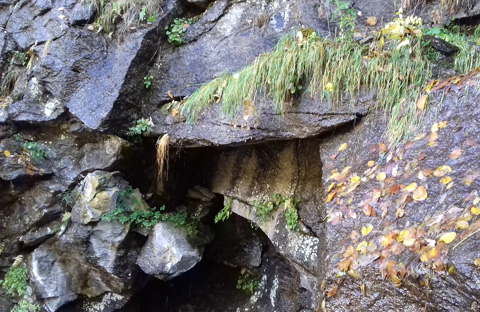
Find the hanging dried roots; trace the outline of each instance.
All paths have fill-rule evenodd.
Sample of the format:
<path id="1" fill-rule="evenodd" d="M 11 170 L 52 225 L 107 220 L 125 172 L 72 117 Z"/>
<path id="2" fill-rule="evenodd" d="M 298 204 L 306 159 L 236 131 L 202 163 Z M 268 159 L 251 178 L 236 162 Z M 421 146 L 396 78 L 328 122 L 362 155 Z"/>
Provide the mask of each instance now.
<path id="1" fill-rule="evenodd" d="M 156 145 L 156 152 L 157 174 L 157 191 L 163 191 L 163 184 L 167 177 L 168 179 L 168 162 L 169 144 L 170 138 L 169 134 L 165 134 L 157 140 Z"/>

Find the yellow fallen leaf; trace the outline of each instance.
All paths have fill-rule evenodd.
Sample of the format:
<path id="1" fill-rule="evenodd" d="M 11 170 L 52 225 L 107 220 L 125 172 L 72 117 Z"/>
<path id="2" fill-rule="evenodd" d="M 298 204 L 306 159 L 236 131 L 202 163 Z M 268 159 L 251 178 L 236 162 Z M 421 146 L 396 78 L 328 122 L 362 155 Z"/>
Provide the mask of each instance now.
<path id="1" fill-rule="evenodd" d="M 474 215 L 480 215 L 480 208 L 476 207 L 472 207 L 471 209 L 471 213 Z"/>
<path id="2" fill-rule="evenodd" d="M 342 151 L 346 149 L 348 145 L 347 143 L 343 143 L 343 145 L 342 143 L 338 149 L 338 151 Z"/>
<path id="3" fill-rule="evenodd" d="M 438 256 L 439 254 L 439 249 L 435 247 L 434 247 L 428 252 L 428 256 L 432 259 Z"/>
<path id="4" fill-rule="evenodd" d="M 334 188 L 335 184 L 336 183 L 332 182 L 327 190 L 327 194 L 328 193 Z"/>
<path id="5" fill-rule="evenodd" d="M 434 176 L 437 177 L 442 177 L 453 171 L 452 170 L 451 167 L 450 167 L 446 165 L 442 165 L 444 166 L 439 166 L 433 173 Z"/>
<path id="6" fill-rule="evenodd" d="M 351 183 L 355 183 L 360 181 L 361 178 L 359 176 L 355 176 L 350 179 L 351 181 Z"/>
<path id="7" fill-rule="evenodd" d="M 453 188 L 454 182 L 450 182 L 446 187 L 447 190 L 451 188 L 452 186 Z"/>
<path id="8" fill-rule="evenodd" d="M 463 230 L 468 228 L 469 226 L 468 222 L 464 220 L 460 220 L 456 222 L 456 224 L 455 228 L 459 230 Z"/>
<path id="9" fill-rule="evenodd" d="M 375 161 L 372 160 L 368 162 L 368 167 L 370 167 L 370 168 L 374 166 L 375 162 Z"/>
<path id="10" fill-rule="evenodd" d="M 426 189 L 422 186 L 419 186 L 414 192 L 412 198 L 414 199 L 412 200 L 420 201 L 424 200 L 428 197 Z"/>
<path id="11" fill-rule="evenodd" d="M 422 262 L 426 262 L 432 259 L 437 257 L 439 255 L 439 251 L 438 248 L 434 247 L 428 251 L 423 253 L 420 259 Z"/>
<path id="12" fill-rule="evenodd" d="M 384 172 L 380 172 L 376 177 L 377 180 L 381 182 L 385 180 L 386 178 L 386 173 Z"/>
<path id="13" fill-rule="evenodd" d="M 432 125 L 431 130 L 431 132 L 438 132 L 439 128 L 438 127 L 438 123 L 436 122 Z"/>
<path id="14" fill-rule="evenodd" d="M 356 250 L 362 253 L 363 254 L 365 254 L 367 249 L 368 245 L 367 241 L 364 241 L 360 243 L 356 248 Z"/>
<path id="15" fill-rule="evenodd" d="M 400 232 L 397 238 L 398 243 L 399 242 L 403 242 L 408 235 L 409 234 L 409 230 L 404 230 Z"/>
<path id="16" fill-rule="evenodd" d="M 414 139 L 413 141 L 417 141 L 421 140 L 425 138 L 427 134 L 425 132 L 421 132 L 423 133 L 418 134 Z"/>
<path id="17" fill-rule="evenodd" d="M 438 128 L 441 129 L 447 127 L 448 121 L 443 121 L 439 123 L 438 124 Z"/>
<path id="18" fill-rule="evenodd" d="M 461 149 L 456 149 L 453 151 L 452 152 L 449 157 L 451 158 L 449 159 L 458 159 L 462 154 L 462 153 Z"/>
<path id="19" fill-rule="evenodd" d="M 407 190 L 409 192 L 413 192 L 417 187 L 417 183 L 414 182 L 412 183 L 406 187 L 405 186 L 405 190 Z"/>
<path id="20" fill-rule="evenodd" d="M 446 185 L 451 182 L 452 178 L 447 176 L 446 176 L 440 179 L 441 184 L 442 183 Z"/>
<path id="21" fill-rule="evenodd" d="M 425 88 L 425 92 L 426 92 L 430 93 L 431 89 L 436 85 L 438 84 L 438 80 L 434 80 Z"/>
<path id="22" fill-rule="evenodd" d="M 336 196 L 336 192 L 335 192 L 328 194 L 327 199 L 327 203 L 331 202 L 335 197 Z"/>
<path id="23" fill-rule="evenodd" d="M 368 226 L 363 226 L 361 230 L 362 235 L 365 236 L 369 234 L 373 229 L 373 225 L 369 224 Z"/>
<path id="24" fill-rule="evenodd" d="M 4 154 L 6 157 L 10 157 L 11 155 L 11 154 L 7 149 L 4 153 Z"/>
<path id="25" fill-rule="evenodd" d="M 443 243 L 448 244 L 452 242 L 456 237 L 456 232 L 449 232 L 444 234 L 440 237 L 439 242 L 445 242 Z"/>
<path id="26" fill-rule="evenodd" d="M 352 265 L 354 260 L 350 257 L 345 259 L 344 259 L 339 263 L 338 264 L 338 268 L 342 271 L 348 271 Z"/>
<path id="27" fill-rule="evenodd" d="M 427 102 L 428 96 L 428 94 L 424 95 L 417 101 L 417 108 L 422 111 L 424 110 Z"/>
<path id="28" fill-rule="evenodd" d="M 428 262 L 429 258 L 428 260 L 428 257 L 426 253 L 423 253 L 420 258 L 420 261 L 423 262 Z"/>
<path id="29" fill-rule="evenodd" d="M 474 264 L 478 267 L 480 267 L 480 259 L 476 258 L 474 261 Z"/>

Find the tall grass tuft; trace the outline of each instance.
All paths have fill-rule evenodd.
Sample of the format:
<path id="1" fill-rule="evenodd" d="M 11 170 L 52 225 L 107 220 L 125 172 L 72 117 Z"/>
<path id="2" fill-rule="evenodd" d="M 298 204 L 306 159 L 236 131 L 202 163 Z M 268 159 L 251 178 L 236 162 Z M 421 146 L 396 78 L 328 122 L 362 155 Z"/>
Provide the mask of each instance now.
<path id="1" fill-rule="evenodd" d="M 299 89 L 308 87 L 306 91 L 312 98 L 326 100 L 334 104 L 348 99 L 353 105 L 361 88 L 366 87 L 377 94 L 377 106 L 390 115 L 389 130 L 390 141 L 394 143 L 408 135 L 413 131 L 417 119 L 416 102 L 431 73 L 431 66 L 422 53 L 420 40 L 412 44 L 410 54 L 407 48 L 382 52 L 375 51 L 366 46 L 358 44 L 352 40 L 325 40 L 313 34 L 308 38 L 300 40 L 292 35 L 288 35 L 280 40 L 272 52 L 260 55 L 253 64 L 234 74 L 226 74 L 203 86 L 189 97 L 181 108 L 181 112 L 187 116 L 189 121 L 193 122 L 198 114 L 210 103 L 221 103 L 223 116 L 233 119 L 246 100 L 253 102 L 260 96 L 271 98 L 278 111 L 283 114 L 287 103 L 295 96 Z"/>
<path id="2" fill-rule="evenodd" d="M 165 2 L 162 0 L 117 0 L 113 1 L 95 0 L 87 0 L 87 3 L 93 3 L 96 9 L 98 18 L 97 23 L 102 26 L 104 31 L 107 33 L 114 31 L 116 23 L 122 18 L 123 21 L 122 27 L 118 31 L 122 33 L 129 29 L 134 24 L 139 22 L 140 14 L 144 9 L 150 15 L 160 11 L 161 5 Z"/>

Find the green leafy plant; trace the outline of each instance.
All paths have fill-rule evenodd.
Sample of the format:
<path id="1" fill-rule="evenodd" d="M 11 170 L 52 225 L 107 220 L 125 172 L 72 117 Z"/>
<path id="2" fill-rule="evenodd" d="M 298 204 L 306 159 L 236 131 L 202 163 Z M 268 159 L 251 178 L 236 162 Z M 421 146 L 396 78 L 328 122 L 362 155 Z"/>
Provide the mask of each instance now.
<path id="1" fill-rule="evenodd" d="M 141 23 L 145 23 L 145 22 L 149 23 L 153 23 L 156 21 L 157 13 L 158 12 L 152 12 L 154 13 L 150 15 L 150 13 L 147 8 L 148 7 L 143 7 L 139 15 L 139 20 Z"/>
<path id="2" fill-rule="evenodd" d="M 287 228 L 290 230 L 297 230 L 298 218 L 297 206 L 300 201 L 299 199 L 294 199 L 290 197 L 279 195 L 281 194 L 275 194 L 273 197 L 273 201 L 257 202 L 254 203 L 254 207 L 256 215 L 260 218 L 259 222 L 262 223 L 276 210 L 282 205 L 284 205 L 287 223 Z"/>
<path id="3" fill-rule="evenodd" d="M 187 19 L 182 18 L 178 18 L 174 20 L 174 22 L 169 26 L 165 27 L 166 33 L 168 37 L 168 42 L 172 44 L 177 46 L 181 45 L 185 43 L 184 39 L 184 35 L 187 29 L 190 25 L 194 23 L 195 20 L 193 18 Z"/>
<path id="4" fill-rule="evenodd" d="M 144 135 L 149 133 L 154 124 L 151 118 L 147 119 L 142 118 L 138 120 L 137 119 L 136 125 L 133 127 L 129 128 L 129 131 L 127 132 L 127 136 L 132 137 L 140 137 Z"/>
<path id="5" fill-rule="evenodd" d="M 68 190 L 70 191 L 65 191 L 62 193 L 58 195 L 58 199 L 68 207 L 73 207 L 73 206 L 78 198 L 79 195 L 77 191 L 73 190 Z"/>
<path id="6" fill-rule="evenodd" d="M 26 141 L 24 144 L 23 149 L 24 147 L 24 152 L 33 160 L 42 160 L 47 158 L 46 154 L 36 142 L 34 142 Z"/>
<path id="7" fill-rule="evenodd" d="M 242 268 L 241 272 L 238 278 L 236 287 L 237 289 L 248 293 L 253 294 L 255 290 L 259 285 L 259 283 L 246 269 Z"/>
<path id="8" fill-rule="evenodd" d="M 220 222 L 224 222 L 226 220 L 231 216 L 232 212 L 232 198 L 226 198 L 225 203 L 225 204 L 222 210 L 219 211 L 215 217 L 214 222 L 216 223 Z"/>
<path id="9" fill-rule="evenodd" d="M 298 230 L 297 226 L 298 224 L 298 213 L 297 206 L 300 201 L 299 199 L 294 200 L 293 198 L 289 198 L 284 201 L 285 209 L 285 213 L 287 224 L 287 228 L 291 231 Z"/>
<path id="10" fill-rule="evenodd" d="M 37 304 L 32 303 L 31 299 L 24 296 L 11 311 L 12 312 L 35 312 L 40 311 L 41 307 Z"/>
<path id="11" fill-rule="evenodd" d="M 332 21 L 338 20 L 338 25 L 341 31 L 342 35 L 352 36 L 354 31 L 356 19 L 356 14 L 355 10 L 351 7 L 349 2 L 347 1 L 334 0 L 335 6 L 332 16 Z"/>
<path id="12" fill-rule="evenodd" d="M 276 210 L 278 206 L 273 203 L 274 202 L 268 201 L 266 202 L 254 202 L 254 207 L 256 215 L 256 216 L 260 218 L 259 223 L 260 221 L 260 224 L 264 223 L 267 218 L 271 216 L 274 211 Z"/>
<path id="13" fill-rule="evenodd" d="M 171 222 L 186 229 L 188 235 L 195 236 L 198 234 L 198 228 L 200 225 L 200 218 L 201 210 L 190 216 L 184 211 L 180 211 L 176 213 L 169 213 L 165 212 L 165 206 L 161 206 L 158 210 L 155 206 L 152 210 L 145 210 L 139 209 L 140 205 L 135 203 L 134 207 L 130 207 L 131 203 L 131 197 L 134 191 L 132 187 L 130 186 L 120 192 L 114 209 L 108 213 L 101 216 L 101 220 L 109 222 L 116 221 L 122 224 L 130 223 L 131 224 L 149 229 L 153 228 L 158 222 L 163 221 Z"/>
<path id="14" fill-rule="evenodd" d="M 152 15 L 147 19 L 147 23 L 154 23 L 156 20 L 157 16 L 157 12 L 154 12 L 153 15 Z"/>
<path id="15" fill-rule="evenodd" d="M 144 85 L 146 89 L 149 89 L 151 87 L 153 80 L 153 76 L 151 75 L 149 75 L 144 77 Z"/>
<path id="16" fill-rule="evenodd" d="M 13 58 L 12 60 L 14 63 L 18 63 L 22 65 L 22 66 L 26 66 L 30 60 L 30 58 L 26 53 L 18 51 L 14 51 L 13 54 Z"/>
<path id="17" fill-rule="evenodd" d="M 27 268 L 25 266 L 23 262 L 23 256 L 18 256 L 15 260 L 13 264 L 10 268 L 5 276 L 4 280 L 0 281 L 0 284 L 7 293 L 12 296 L 17 296 L 15 295 L 21 296 L 25 293 L 28 274 Z"/>

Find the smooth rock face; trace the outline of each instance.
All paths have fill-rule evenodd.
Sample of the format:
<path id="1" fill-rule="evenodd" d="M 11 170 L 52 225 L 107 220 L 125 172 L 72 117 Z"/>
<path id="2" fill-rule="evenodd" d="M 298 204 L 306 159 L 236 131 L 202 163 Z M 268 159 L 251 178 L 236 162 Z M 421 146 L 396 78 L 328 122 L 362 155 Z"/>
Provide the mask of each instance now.
<path id="1" fill-rule="evenodd" d="M 160 222 L 153 228 L 153 232 L 149 237 L 140 254 L 136 262 L 143 271 L 148 274 L 163 280 L 169 280 L 189 270 L 199 262 L 202 258 L 203 246 L 194 246 L 188 240 L 186 229 L 177 226 L 169 222 Z"/>

